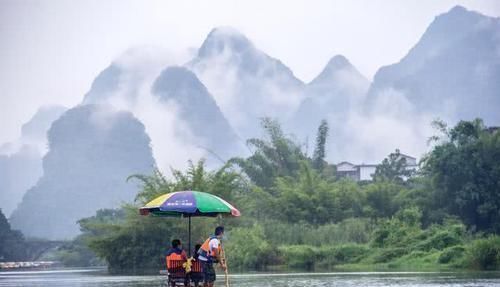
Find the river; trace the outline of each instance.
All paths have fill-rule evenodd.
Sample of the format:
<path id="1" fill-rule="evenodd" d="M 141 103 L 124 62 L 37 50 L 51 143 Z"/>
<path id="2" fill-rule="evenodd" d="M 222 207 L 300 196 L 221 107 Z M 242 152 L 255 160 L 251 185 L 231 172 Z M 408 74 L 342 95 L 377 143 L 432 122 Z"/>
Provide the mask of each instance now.
<path id="1" fill-rule="evenodd" d="M 232 287 L 297 287 L 312 286 L 316 287 L 337 286 L 355 287 L 374 286 L 393 286 L 398 287 L 409 286 L 413 287 L 422 286 L 430 287 L 437 286 L 454 286 L 480 287 L 500 286 L 500 272 L 464 273 L 443 273 L 381 272 L 358 272 L 354 273 L 305 273 L 271 274 L 262 273 L 256 274 L 240 274 L 230 276 Z M 113 276 L 106 274 L 106 270 L 84 269 L 80 270 L 73 269 L 69 270 L 39 271 L 0 272 L 0 286 L 14 287 L 19 286 L 46 286 L 85 287 L 115 287 L 164 286 L 165 277 L 161 275 L 153 276 Z M 224 286 L 222 276 L 217 286 Z"/>

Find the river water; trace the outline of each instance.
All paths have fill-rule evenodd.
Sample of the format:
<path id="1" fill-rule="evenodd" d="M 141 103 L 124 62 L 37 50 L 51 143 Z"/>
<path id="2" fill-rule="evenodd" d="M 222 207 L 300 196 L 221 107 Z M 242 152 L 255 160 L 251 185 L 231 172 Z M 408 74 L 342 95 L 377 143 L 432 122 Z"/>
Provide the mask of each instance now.
<path id="1" fill-rule="evenodd" d="M 371 272 L 363 273 L 358 272 L 354 273 L 301 273 L 279 274 L 252 274 L 230 275 L 231 286 L 236 287 L 299 287 L 312 286 L 316 287 L 335 286 L 357 287 L 370 286 L 395 286 L 399 287 L 408 286 L 414 287 L 419 286 L 431 287 L 436 286 L 462 286 L 475 287 L 483 286 L 487 287 L 500 286 L 500 272 L 466 273 L 411 273 Z M 165 286 L 165 276 L 161 275 L 153 276 L 113 276 L 106 274 L 106 270 L 97 270 L 84 269 L 78 270 L 35 271 L 17 272 L 0 272 L 0 286 L 14 287 L 19 286 L 46 286 L 87 287 L 114 287 Z M 223 277 L 216 286 L 224 286 Z"/>

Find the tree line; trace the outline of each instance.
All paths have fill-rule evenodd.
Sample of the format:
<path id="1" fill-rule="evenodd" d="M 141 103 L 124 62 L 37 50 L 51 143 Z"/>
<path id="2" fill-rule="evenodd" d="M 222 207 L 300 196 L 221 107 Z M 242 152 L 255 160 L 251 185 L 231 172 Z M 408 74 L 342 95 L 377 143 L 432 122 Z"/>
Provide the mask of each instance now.
<path id="1" fill-rule="evenodd" d="M 405 160 L 396 149 L 377 168 L 371 182 L 357 182 L 337 177 L 335 165 L 326 161 L 326 146 L 331 138 L 326 120 L 320 123 L 312 156 L 307 154 L 301 144 L 285 133 L 277 121 L 266 118 L 261 121 L 266 136 L 247 140 L 247 144 L 251 152 L 250 156 L 233 158 L 216 170 L 207 170 L 204 161 L 190 162 L 187 171 L 172 170 L 169 178 L 156 169 L 151 175 L 132 175 L 128 180 L 139 184 L 140 188 L 135 201 L 116 210 L 100 210 L 92 217 L 80 220 L 82 235 L 57 252 L 59 257 L 70 265 L 107 264 L 111 272 L 155 272 L 163 267 L 163 253 L 173 238 L 187 239 L 186 222 L 181 219 L 143 217 L 138 214 L 137 208 L 160 194 L 181 190 L 197 190 L 216 194 L 237 206 L 242 213 L 242 218 L 200 218 L 193 221 L 193 237 L 195 242 L 202 242 L 216 224 L 226 224 L 228 238 L 226 244 L 228 259 L 233 268 L 253 269 L 280 268 L 322 269 L 345 268 L 349 270 L 368 269 L 410 269 L 463 268 L 496 269 L 500 268 L 500 197 L 500 131 L 486 127 L 481 120 L 461 121 L 450 129 L 442 122 L 435 122 L 439 135 L 430 139 L 432 150 L 423 157 L 418 171 L 407 170 Z"/>

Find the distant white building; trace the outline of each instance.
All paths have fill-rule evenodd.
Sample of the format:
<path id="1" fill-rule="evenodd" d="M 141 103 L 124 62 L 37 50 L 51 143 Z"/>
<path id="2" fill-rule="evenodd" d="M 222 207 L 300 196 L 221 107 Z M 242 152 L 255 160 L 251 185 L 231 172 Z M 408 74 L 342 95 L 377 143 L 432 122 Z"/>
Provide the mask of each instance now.
<path id="1" fill-rule="evenodd" d="M 375 174 L 376 168 L 379 164 L 365 164 L 363 163 L 358 165 L 345 161 L 336 165 L 337 169 L 337 176 L 344 178 L 349 178 L 355 181 L 369 181 L 373 180 L 373 175 Z M 403 154 L 399 154 L 406 159 L 406 169 L 416 170 L 418 166 L 417 163 L 417 159 L 413 157 Z"/>

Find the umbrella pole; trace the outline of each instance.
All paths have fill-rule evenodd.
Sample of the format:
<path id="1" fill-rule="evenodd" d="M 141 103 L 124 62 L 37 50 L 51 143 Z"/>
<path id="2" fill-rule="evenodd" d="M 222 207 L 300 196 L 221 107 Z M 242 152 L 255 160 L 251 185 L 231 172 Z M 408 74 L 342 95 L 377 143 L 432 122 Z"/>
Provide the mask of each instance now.
<path id="1" fill-rule="evenodd" d="M 188 257 L 191 257 L 191 216 L 189 216 L 188 219 Z"/>
<path id="2" fill-rule="evenodd" d="M 229 284 L 229 279 L 227 259 L 226 260 L 225 251 L 223 247 L 222 249 L 222 259 L 226 267 L 224 271 L 225 271 L 225 286 L 227 287 L 231 286 Z"/>

